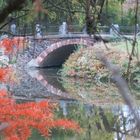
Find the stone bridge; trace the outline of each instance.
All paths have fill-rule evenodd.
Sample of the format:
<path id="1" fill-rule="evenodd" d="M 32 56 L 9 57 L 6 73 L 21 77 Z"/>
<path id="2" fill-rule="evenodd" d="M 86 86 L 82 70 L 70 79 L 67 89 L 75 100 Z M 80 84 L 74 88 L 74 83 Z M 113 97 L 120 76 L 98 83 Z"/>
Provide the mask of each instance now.
<path id="1" fill-rule="evenodd" d="M 69 56 L 71 53 L 75 51 L 78 47 L 78 45 L 81 45 L 86 47 L 90 47 L 94 45 L 94 39 L 87 35 L 78 35 L 78 34 L 74 36 L 73 35 L 69 36 L 63 36 L 65 37 L 59 36 L 36 39 L 39 41 L 43 40 L 47 40 L 50 42 L 46 44 L 45 43 L 44 48 L 40 53 L 38 51 L 38 55 L 37 55 L 26 65 L 29 67 L 47 67 L 45 68 L 61 66 Z"/>

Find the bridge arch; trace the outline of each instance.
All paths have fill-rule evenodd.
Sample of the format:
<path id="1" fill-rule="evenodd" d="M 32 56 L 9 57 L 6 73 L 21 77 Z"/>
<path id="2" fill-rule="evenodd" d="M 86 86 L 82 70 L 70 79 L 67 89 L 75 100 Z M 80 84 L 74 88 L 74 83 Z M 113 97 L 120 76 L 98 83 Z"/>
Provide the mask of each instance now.
<path id="1" fill-rule="evenodd" d="M 49 46 L 41 53 L 40 54 L 34 61 L 35 61 L 37 67 L 53 67 L 62 65 L 63 63 L 76 48 L 74 45 L 84 45 L 86 47 L 90 47 L 94 45 L 94 43 L 93 39 L 89 38 L 78 38 L 76 39 L 66 39 L 53 43 Z"/>

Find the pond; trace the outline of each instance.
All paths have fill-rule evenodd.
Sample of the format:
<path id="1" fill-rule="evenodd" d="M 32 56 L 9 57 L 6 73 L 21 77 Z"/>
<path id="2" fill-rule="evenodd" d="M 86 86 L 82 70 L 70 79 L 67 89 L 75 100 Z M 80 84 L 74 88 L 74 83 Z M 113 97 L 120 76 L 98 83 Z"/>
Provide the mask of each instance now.
<path id="1" fill-rule="evenodd" d="M 109 82 L 105 83 L 97 82 L 90 80 L 75 78 L 64 78 L 60 77 L 58 69 L 45 69 L 35 70 L 31 69 L 25 74 L 23 74 L 18 85 L 15 87 L 13 89 L 14 96 L 17 100 L 22 102 L 33 101 L 37 102 L 46 99 L 53 103 L 57 103 L 58 107 L 54 111 L 56 117 L 63 118 L 68 118 L 74 120 L 79 123 L 82 129 L 81 133 L 76 133 L 63 130 L 55 129 L 52 130 L 52 133 L 49 139 L 52 140 L 130 140 L 139 139 L 140 137 L 135 118 L 128 106 L 126 105 L 117 89 L 114 84 Z M 44 138 L 34 129 L 30 140 L 43 140 Z M 139 112 L 139 105 L 134 108 Z M 138 96 L 134 96 L 135 98 Z"/>

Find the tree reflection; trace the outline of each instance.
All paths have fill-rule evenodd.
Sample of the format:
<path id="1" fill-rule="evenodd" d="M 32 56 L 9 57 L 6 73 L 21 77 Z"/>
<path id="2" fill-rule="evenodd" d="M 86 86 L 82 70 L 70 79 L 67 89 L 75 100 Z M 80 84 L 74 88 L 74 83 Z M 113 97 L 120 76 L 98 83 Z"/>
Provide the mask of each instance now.
<path id="1" fill-rule="evenodd" d="M 133 138 L 140 137 L 138 129 L 134 117 L 129 109 L 129 107 L 124 105 L 120 106 L 115 106 L 106 108 L 104 107 L 98 107 L 94 105 L 80 103 L 78 102 L 73 102 L 66 101 L 67 113 L 67 117 L 71 119 L 73 119 L 79 122 L 79 123 L 83 129 L 82 134 L 78 135 L 79 134 L 68 134 L 66 133 L 62 135 L 62 133 L 61 131 L 57 131 L 57 134 L 53 135 L 54 140 L 57 136 L 61 135 L 64 139 L 64 140 L 70 137 L 73 138 L 83 140 L 123 140 L 128 138 L 129 137 Z M 56 112 L 57 116 L 61 117 L 63 116 L 63 112 L 61 106 L 59 111 L 58 109 Z"/>
<path id="2" fill-rule="evenodd" d="M 113 83 L 107 82 L 100 82 L 94 81 L 91 79 L 74 78 L 66 77 L 61 77 L 61 81 L 63 88 L 64 86 L 65 91 L 69 94 L 75 99 L 82 101 L 85 103 L 91 103 L 99 106 L 106 105 L 122 104 L 123 102 L 123 100 L 116 87 Z"/>

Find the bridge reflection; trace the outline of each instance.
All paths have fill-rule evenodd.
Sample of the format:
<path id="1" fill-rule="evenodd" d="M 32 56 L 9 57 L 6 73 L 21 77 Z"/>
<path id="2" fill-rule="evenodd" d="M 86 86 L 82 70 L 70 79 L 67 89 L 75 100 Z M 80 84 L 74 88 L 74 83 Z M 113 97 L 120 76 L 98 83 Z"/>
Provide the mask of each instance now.
<path id="1" fill-rule="evenodd" d="M 31 76 L 37 79 L 41 84 L 45 86 L 47 91 L 51 93 L 55 96 L 59 96 L 60 98 L 58 99 L 71 100 L 76 100 L 81 101 L 85 103 L 92 104 L 94 104 L 98 106 L 105 106 L 117 104 L 123 104 L 123 100 L 118 92 L 116 88 L 113 84 L 109 83 L 102 83 L 102 84 L 94 82 L 95 81 L 90 81 L 82 79 L 67 78 L 63 78 L 58 75 L 57 76 L 58 69 L 42 69 L 38 70 L 35 70 L 37 71 L 33 74 L 32 70 L 28 72 Z"/>

